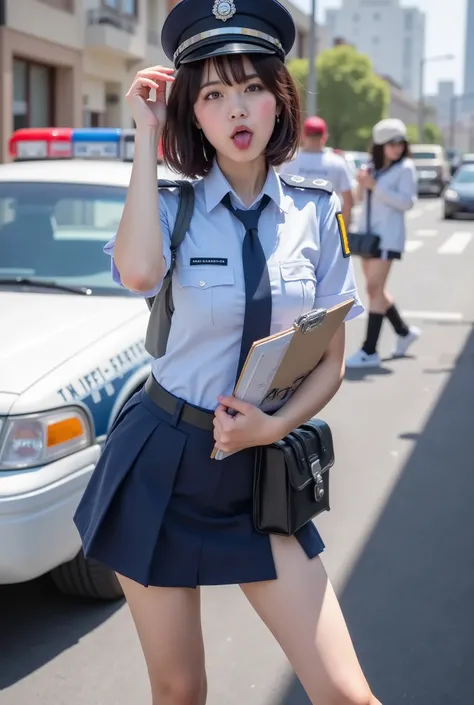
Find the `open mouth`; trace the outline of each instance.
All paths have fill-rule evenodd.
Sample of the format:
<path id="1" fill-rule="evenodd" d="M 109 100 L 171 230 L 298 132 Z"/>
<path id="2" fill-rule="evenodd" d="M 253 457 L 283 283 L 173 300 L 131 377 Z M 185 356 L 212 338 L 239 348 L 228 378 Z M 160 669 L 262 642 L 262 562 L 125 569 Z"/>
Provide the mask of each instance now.
<path id="1" fill-rule="evenodd" d="M 237 148 L 241 150 L 245 150 L 249 148 L 251 144 L 253 136 L 253 132 L 247 128 L 243 126 L 239 126 L 233 131 L 232 138 L 234 144 Z"/>

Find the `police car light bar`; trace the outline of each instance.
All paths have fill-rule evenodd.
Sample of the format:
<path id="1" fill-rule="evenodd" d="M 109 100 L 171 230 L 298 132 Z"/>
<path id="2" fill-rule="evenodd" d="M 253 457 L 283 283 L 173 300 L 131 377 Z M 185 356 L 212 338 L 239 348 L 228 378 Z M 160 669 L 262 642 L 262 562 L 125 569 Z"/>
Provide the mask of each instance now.
<path id="1" fill-rule="evenodd" d="M 134 153 L 135 129 L 107 128 L 51 128 L 24 128 L 14 132 L 9 141 L 9 151 L 12 158 L 17 161 L 41 160 L 70 158 L 93 159 L 121 159 L 125 161 L 133 161 Z M 162 162 L 162 147 L 160 139 L 158 154 L 158 162 Z"/>
<path id="2" fill-rule="evenodd" d="M 9 141 L 9 153 L 12 158 L 18 160 L 50 159 L 61 158 L 70 158 L 72 155 L 72 128 L 26 128 L 15 131 Z"/>

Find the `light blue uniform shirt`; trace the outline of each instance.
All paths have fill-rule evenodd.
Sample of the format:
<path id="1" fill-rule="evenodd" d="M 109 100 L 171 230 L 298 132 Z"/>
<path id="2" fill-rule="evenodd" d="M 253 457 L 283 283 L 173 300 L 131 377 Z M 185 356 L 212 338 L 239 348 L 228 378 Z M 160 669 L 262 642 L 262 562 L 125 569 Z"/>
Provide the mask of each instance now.
<path id="1" fill-rule="evenodd" d="M 190 227 L 178 251 L 172 282 L 175 307 L 166 354 L 152 363 L 153 373 L 158 382 L 170 392 L 192 404 L 214 410 L 219 395 L 232 393 L 235 382 L 241 343 L 245 306 L 245 292 L 242 255 L 242 245 L 245 233 L 244 227 L 220 202 L 229 191 L 234 207 L 245 208 L 215 163 L 208 176 L 194 183 L 195 208 Z M 357 292 L 350 257 L 343 257 L 340 234 L 336 217 L 340 209 L 339 197 L 317 190 L 289 187 L 282 183 L 275 170 L 271 168 L 262 191 L 250 208 L 256 208 L 265 193 L 271 198 L 259 220 L 259 235 L 268 265 L 272 294 L 272 334 L 290 327 L 298 316 L 316 307 L 328 308 L 353 297 L 356 301 L 347 318 L 353 318 L 363 311 Z M 160 193 L 160 214 L 164 255 L 168 268 L 170 263 L 170 237 L 176 217 L 179 196 L 176 189 L 162 189 Z M 104 249 L 113 256 L 114 239 Z M 153 296 L 161 287 L 160 281 L 153 291 L 147 292 L 144 296 Z M 120 282 L 119 272 L 113 263 L 114 280 Z"/>

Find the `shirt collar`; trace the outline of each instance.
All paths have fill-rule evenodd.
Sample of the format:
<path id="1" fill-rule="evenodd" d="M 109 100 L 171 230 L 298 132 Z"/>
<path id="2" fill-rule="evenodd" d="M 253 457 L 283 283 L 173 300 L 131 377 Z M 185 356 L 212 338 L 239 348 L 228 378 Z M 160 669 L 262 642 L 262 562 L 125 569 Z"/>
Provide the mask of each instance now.
<path id="1" fill-rule="evenodd" d="M 230 192 L 233 202 L 240 202 L 237 196 L 226 179 L 215 160 L 212 168 L 208 175 L 203 179 L 207 212 L 212 211 L 222 200 L 226 194 Z M 288 206 L 287 199 L 283 192 L 282 184 L 278 175 L 273 167 L 269 167 L 267 178 L 261 192 L 255 202 L 259 202 L 265 194 L 284 212 L 288 213 Z"/>

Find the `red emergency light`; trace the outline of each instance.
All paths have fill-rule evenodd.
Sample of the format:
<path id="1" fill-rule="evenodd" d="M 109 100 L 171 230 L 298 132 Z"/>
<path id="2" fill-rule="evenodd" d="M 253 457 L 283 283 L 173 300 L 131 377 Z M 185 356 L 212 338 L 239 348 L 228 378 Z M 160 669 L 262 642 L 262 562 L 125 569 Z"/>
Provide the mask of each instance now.
<path id="1" fill-rule="evenodd" d="M 52 127 L 48 128 L 26 128 L 20 129 L 14 132 L 9 141 L 9 152 L 11 157 L 16 160 L 52 159 L 71 158 L 73 154 L 72 141 L 73 128 L 61 128 Z"/>

